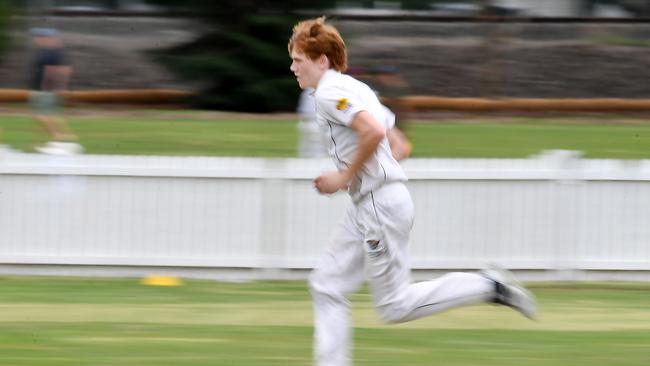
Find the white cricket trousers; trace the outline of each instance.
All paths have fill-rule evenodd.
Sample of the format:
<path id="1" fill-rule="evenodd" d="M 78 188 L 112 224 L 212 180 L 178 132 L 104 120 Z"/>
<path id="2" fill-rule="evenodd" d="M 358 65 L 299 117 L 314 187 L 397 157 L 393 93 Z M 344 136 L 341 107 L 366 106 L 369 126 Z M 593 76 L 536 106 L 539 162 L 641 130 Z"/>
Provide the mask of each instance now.
<path id="1" fill-rule="evenodd" d="M 389 323 L 405 322 L 453 308 L 493 300 L 496 285 L 492 281 L 478 274 L 466 273 L 449 273 L 437 279 L 412 284 L 408 254 L 408 241 L 414 218 L 413 202 L 404 183 L 393 183 L 379 188 L 348 208 L 345 216 L 330 239 L 329 247 L 321 263 L 310 275 L 310 289 L 313 301 L 315 322 L 314 347 L 314 361 L 316 366 L 346 366 L 351 364 L 352 328 L 348 295 L 358 290 L 367 278 L 377 310 L 382 319 Z"/>

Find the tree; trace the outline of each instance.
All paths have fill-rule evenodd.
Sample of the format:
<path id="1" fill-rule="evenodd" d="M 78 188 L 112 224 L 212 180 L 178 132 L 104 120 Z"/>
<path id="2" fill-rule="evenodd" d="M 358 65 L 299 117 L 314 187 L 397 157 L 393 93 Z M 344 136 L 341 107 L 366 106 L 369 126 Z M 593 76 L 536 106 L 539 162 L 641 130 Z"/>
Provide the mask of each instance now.
<path id="1" fill-rule="evenodd" d="M 204 108 L 261 112 L 294 110 L 299 94 L 296 82 L 289 70 L 290 61 L 286 46 L 292 31 L 293 24 L 300 19 L 299 10 L 323 8 L 334 3 L 330 1 L 303 0 L 293 1 L 231 0 L 214 2 L 196 1 L 176 1 L 150 0 L 159 5 L 175 6 L 177 10 L 181 10 L 197 16 L 207 26 L 209 30 L 193 41 L 156 54 L 157 59 L 183 77 L 204 81 L 206 86 L 194 103 L 199 107 Z"/>
<path id="2" fill-rule="evenodd" d="M 9 5 L 3 2 L 0 2 L 0 59 L 2 58 L 4 53 L 8 47 L 9 39 L 9 23 L 11 16 L 11 9 Z"/>

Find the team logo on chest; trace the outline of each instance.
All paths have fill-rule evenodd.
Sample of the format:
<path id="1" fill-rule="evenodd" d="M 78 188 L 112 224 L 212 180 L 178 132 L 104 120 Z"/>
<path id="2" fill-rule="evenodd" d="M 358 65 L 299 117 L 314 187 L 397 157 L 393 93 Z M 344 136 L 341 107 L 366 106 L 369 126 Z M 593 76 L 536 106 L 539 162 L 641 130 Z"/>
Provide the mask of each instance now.
<path id="1" fill-rule="evenodd" d="M 336 108 L 338 110 L 343 111 L 349 108 L 351 105 L 348 100 L 347 98 L 341 98 L 337 101 Z"/>

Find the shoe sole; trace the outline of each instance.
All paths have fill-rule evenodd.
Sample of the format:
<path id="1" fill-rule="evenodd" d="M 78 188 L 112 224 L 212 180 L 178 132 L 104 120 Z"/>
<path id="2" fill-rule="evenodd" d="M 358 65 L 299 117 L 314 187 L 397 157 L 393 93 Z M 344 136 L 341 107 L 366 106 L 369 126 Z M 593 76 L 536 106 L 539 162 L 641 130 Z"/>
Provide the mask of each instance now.
<path id="1" fill-rule="evenodd" d="M 513 289 L 518 292 L 515 296 L 524 301 L 516 301 L 520 303 L 526 304 L 522 306 L 518 306 L 510 302 L 506 303 L 506 305 L 516 310 L 529 319 L 536 320 L 537 308 L 535 296 L 520 283 L 509 270 L 492 264 L 488 269 L 483 272 L 485 276 L 506 286 L 512 293 Z"/>

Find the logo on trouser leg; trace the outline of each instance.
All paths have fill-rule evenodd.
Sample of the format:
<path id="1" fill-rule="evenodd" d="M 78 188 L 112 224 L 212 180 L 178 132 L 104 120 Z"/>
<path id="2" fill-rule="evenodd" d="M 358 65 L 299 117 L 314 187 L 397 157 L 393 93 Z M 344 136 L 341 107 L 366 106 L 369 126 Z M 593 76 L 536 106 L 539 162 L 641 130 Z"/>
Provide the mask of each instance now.
<path id="1" fill-rule="evenodd" d="M 381 241 L 379 240 L 366 240 L 366 247 L 369 255 L 374 257 L 383 254 L 385 251 L 385 247 Z"/>

